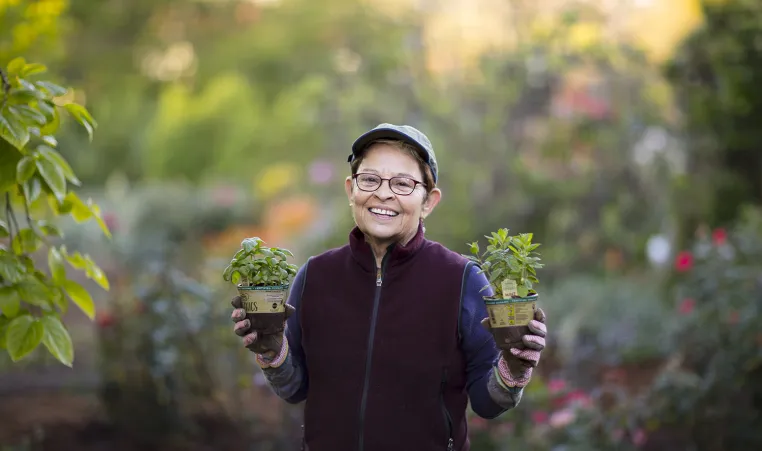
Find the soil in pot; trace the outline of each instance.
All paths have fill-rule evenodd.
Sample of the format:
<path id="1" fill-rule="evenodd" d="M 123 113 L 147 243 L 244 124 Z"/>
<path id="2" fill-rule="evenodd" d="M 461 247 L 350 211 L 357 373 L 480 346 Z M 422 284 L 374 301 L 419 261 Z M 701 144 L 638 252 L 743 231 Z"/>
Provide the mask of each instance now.
<path id="1" fill-rule="evenodd" d="M 284 329 L 285 313 L 285 306 L 289 285 L 269 286 L 247 286 L 239 285 L 237 288 L 239 293 L 242 297 L 242 305 L 246 312 L 246 318 L 251 322 L 251 329 L 263 334 L 271 334 L 280 332 Z"/>
<path id="2" fill-rule="evenodd" d="M 502 299 L 484 299 L 487 309 L 493 336 L 498 346 L 503 347 L 507 346 L 519 349 L 524 349 L 527 347 L 523 344 L 522 336 L 531 333 L 528 327 L 528 323 L 534 318 L 538 296 L 536 293 L 526 297 L 514 297 Z"/>

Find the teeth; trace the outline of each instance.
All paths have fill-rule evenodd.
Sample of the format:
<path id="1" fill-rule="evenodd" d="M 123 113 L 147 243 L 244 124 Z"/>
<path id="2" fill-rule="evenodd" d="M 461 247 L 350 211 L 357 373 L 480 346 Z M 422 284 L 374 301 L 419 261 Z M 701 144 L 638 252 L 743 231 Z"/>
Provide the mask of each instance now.
<path id="1" fill-rule="evenodd" d="M 393 217 L 398 215 L 398 213 L 388 210 L 376 208 L 370 208 L 369 210 L 374 213 L 377 214 L 385 215 Z"/>

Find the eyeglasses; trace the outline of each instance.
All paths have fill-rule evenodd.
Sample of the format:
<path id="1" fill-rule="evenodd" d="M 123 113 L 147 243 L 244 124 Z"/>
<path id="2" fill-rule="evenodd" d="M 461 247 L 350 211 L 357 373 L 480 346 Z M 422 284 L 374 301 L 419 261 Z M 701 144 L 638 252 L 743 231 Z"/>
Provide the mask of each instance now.
<path id="1" fill-rule="evenodd" d="M 417 185 L 426 186 L 425 184 L 416 180 L 406 177 L 402 177 L 382 178 L 376 174 L 364 173 L 358 173 L 353 175 L 353 177 L 359 189 L 368 192 L 374 192 L 380 187 L 383 181 L 388 181 L 391 191 L 396 194 L 406 196 L 412 194 Z"/>

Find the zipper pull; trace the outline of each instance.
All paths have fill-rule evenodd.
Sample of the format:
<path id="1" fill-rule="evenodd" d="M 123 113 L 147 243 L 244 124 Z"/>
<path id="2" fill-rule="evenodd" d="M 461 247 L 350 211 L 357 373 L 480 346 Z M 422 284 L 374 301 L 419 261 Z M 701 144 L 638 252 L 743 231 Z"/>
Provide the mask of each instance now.
<path id="1" fill-rule="evenodd" d="M 378 269 L 377 270 L 377 274 L 376 285 L 377 287 L 381 287 L 382 285 L 382 273 L 380 268 Z"/>
<path id="2" fill-rule="evenodd" d="M 454 451 L 454 443 L 452 438 L 451 437 L 448 441 L 447 451 Z"/>

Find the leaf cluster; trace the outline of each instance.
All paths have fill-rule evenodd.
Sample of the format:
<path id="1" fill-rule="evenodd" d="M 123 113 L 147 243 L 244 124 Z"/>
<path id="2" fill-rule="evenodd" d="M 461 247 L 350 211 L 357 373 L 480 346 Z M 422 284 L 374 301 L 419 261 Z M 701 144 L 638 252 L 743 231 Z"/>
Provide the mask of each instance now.
<path id="1" fill-rule="evenodd" d="M 484 286 L 481 291 L 485 290 L 492 286 L 494 293 L 494 298 L 504 298 L 502 282 L 506 280 L 516 281 L 519 297 L 526 297 L 533 289 L 533 284 L 539 283 L 536 271 L 544 266 L 540 261 L 539 255 L 535 250 L 541 245 L 537 243 L 532 243 L 533 233 L 524 233 L 513 236 L 509 235 L 509 229 L 502 228 L 490 235 L 485 235 L 488 241 L 488 245 L 485 251 L 480 255 L 480 248 L 478 242 L 467 243 L 472 255 L 463 255 L 480 266 L 480 274 L 486 274 L 489 284 Z"/>
<path id="2" fill-rule="evenodd" d="M 299 268 L 295 265 L 287 262 L 287 256 L 294 256 L 289 250 L 273 247 L 267 247 L 265 242 L 258 237 L 244 239 L 241 244 L 241 249 L 237 251 L 230 263 L 223 272 L 224 281 L 229 281 L 236 285 L 240 284 L 244 286 L 265 286 L 288 285 Z"/>
<path id="3" fill-rule="evenodd" d="M 80 181 L 62 155 L 56 150 L 57 142 L 55 135 L 59 128 L 61 111 L 66 111 L 84 127 L 91 138 L 96 123 L 84 107 L 75 103 L 61 104 L 61 98 L 68 90 L 49 81 L 33 81 L 29 78 L 45 72 L 46 66 L 26 62 L 23 58 L 16 58 L 0 71 L 2 86 L 0 93 L 0 195 L 4 200 L 0 225 L 0 348 L 6 349 L 13 362 L 26 356 L 42 343 L 54 357 L 69 367 L 73 364 L 74 352 L 70 336 L 60 317 L 68 311 L 70 299 L 91 319 L 95 318 L 95 307 L 91 295 L 81 284 L 67 276 L 67 266 L 79 270 L 105 290 L 110 288 L 106 275 L 87 254 L 68 251 L 64 245 L 55 245 L 50 241 L 63 236 L 53 221 L 38 218 L 57 218 L 69 215 L 78 223 L 95 218 L 106 237 L 111 235 L 101 216 L 99 207 L 90 200 L 84 201 L 71 190 L 71 186 L 80 186 Z M 37 266 L 30 255 L 47 246 L 47 273 Z M 18 220 L 22 214 L 25 221 Z"/>

